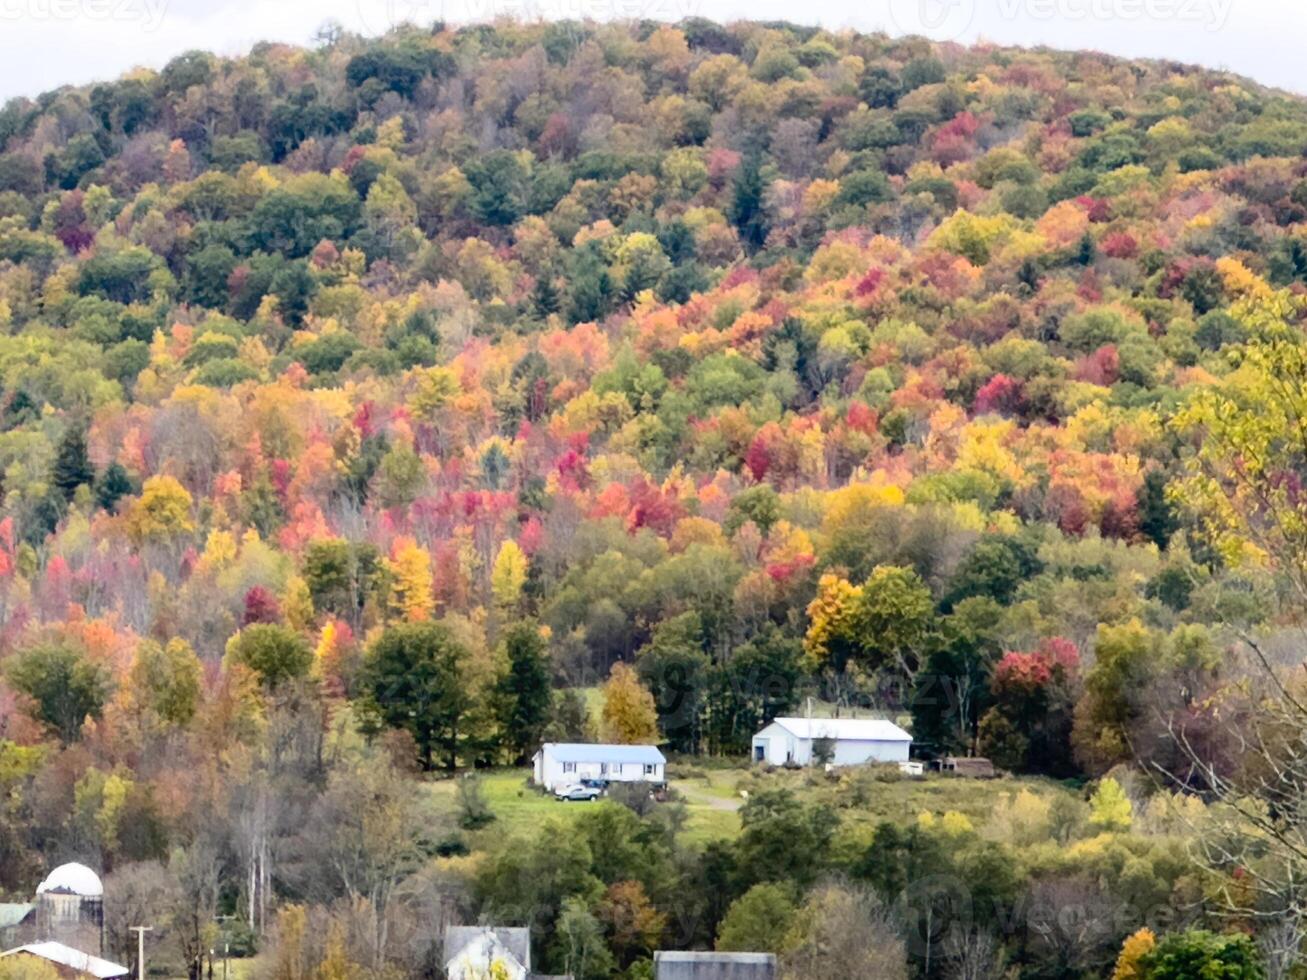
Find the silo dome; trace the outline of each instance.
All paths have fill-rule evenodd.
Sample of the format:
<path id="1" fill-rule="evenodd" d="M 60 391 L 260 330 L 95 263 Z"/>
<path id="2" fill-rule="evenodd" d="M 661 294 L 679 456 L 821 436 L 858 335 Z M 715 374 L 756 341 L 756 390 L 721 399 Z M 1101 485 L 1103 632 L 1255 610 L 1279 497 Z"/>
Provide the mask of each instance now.
<path id="1" fill-rule="evenodd" d="M 68 863 L 55 868 L 37 888 L 37 894 L 52 893 L 72 894 L 83 897 L 98 898 L 103 897 L 103 887 L 99 876 L 88 867 L 79 863 Z"/>

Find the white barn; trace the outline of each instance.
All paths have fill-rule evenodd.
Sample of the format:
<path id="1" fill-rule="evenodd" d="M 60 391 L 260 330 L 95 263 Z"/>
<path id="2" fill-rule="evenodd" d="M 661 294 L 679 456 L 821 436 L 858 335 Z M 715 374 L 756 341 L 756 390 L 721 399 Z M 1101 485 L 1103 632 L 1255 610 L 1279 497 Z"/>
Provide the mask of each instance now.
<path id="1" fill-rule="evenodd" d="M 820 739 L 828 739 L 834 742 L 831 763 L 837 767 L 870 763 L 896 763 L 908 761 L 912 737 L 905 731 L 890 721 L 873 719 L 840 719 L 776 718 L 752 738 L 752 760 L 756 763 L 809 765 L 813 760 L 813 744 Z"/>
<path id="2" fill-rule="evenodd" d="M 656 746 L 574 743 L 545 743 L 534 757 L 534 781 L 551 792 L 559 786 L 576 783 L 585 778 L 606 780 L 612 782 L 647 782 L 661 784 L 665 781 L 666 758 Z"/>

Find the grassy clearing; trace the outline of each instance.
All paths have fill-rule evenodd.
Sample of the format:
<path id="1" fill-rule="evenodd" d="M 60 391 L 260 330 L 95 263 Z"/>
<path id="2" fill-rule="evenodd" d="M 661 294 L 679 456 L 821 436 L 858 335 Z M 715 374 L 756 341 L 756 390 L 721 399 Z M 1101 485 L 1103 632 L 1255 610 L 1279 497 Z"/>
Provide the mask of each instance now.
<path id="1" fill-rule="evenodd" d="M 481 776 L 482 791 L 496 820 L 483 829 L 463 833 L 471 849 L 486 847 L 499 838 L 533 834 L 548 821 L 570 822 L 587 809 L 588 803 L 559 801 L 528 786 L 529 769 L 494 770 Z M 684 832 L 689 839 L 699 841 L 735 835 L 740 828 L 735 806 L 722 806 L 718 800 L 708 799 L 695 787 L 690 787 L 691 792 L 686 794 L 687 821 Z M 428 785 L 428 803 L 433 823 L 457 829 L 459 811 L 456 780 L 442 780 Z M 673 781 L 673 786 L 680 789 L 680 784 Z"/>
<path id="2" fill-rule="evenodd" d="M 823 801 L 836 808 L 842 816 L 846 834 L 862 838 L 879 821 L 910 823 L 922 813 L 961 812 L 979 829 L 987 823 L 998 801 L 1023 789 L 1048 798 L 1074 791 L 1049 780 L 1008 778 L 979 781 L 935 774 L 921 779 L 898 778 L 896 773 L 863 768 L 844 770 L 830 776 L 814 770 L 764 772 L 738 767 L 700 768 L 682 763 L 671 766 L 669 785 L 680 795 L 687 813 L 684 835 L 694 842 L 733 837 L 740 830 L 739 810 L 748 794 L 774 788 L 789 788 L 804 799 Z M 480 777 L 484 795 L 496 819 L 488 827 L 463 834 L 472 850 L 488 847 L 502 837 L 534 834 L 546 821 L 570 822 L 591 804 L 560 802 L 527 786 L 528 769 L 510 769 L 488 772 Z M 458 821 L 457 784 L 453 779 L 428 783 L 427 790 L 433 823 L 455 829 Z"/>

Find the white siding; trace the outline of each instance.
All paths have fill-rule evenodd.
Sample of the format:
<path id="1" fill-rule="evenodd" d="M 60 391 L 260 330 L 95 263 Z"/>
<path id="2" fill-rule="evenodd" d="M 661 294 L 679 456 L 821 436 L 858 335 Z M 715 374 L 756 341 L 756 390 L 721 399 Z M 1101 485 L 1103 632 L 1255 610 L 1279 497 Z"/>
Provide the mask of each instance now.
<path id="1" fill-rule="evenodd" d="M 755 762 L 757 759 L 757 748 L 761 746 L 764 750 L 764 761 L 769 764 L 779 766 L 791 761 L 804 766 L 807 762 L 807 756 L 804 752 L 804 744 L 781 726 L 773 722 L 756 735 L 753 740 Z"/>
<path id="2" fill-rule="evenodd" d="M 751 757 L 755 764 L 764 763 L 779 766 L 789 763 L 805 766 L 812 762 L 813 739 L 797 737 L 780 724 L 774 722 L 760 731 L 752 740 L 753 751 Z M 891 762 L 908 761 L 910 742 L 848 739 L 836 739 L 832 764 L 838 766 L 860 765 L 875 762 Z M 760 747 L 763 751 L 762 759 L 757 758 Z"/>
<path id="3" fill-rule="evenodd" d="M 908 760 L 910 743 L 901 742 L 838 740 L 836 744 L 834 757 L 831 762 L 837 766 L 865 764 L 872 762 L 896 762 Z"/>
<path id="4" fill-rule="evenodd" d="M 644 763 L 610 763 L 588 762 L 565 763 L 559 760 L 546 748 L 537 753 L 535 760 L 535 782 L 552 791 L 559 786 L 575 783 L 583 778 L 604 779 L 613 782 L 635 782 L 644 781 L 660 783 L 665 781 L 665 763 L 652 764 L 653 771 L 646 774 Z"/>

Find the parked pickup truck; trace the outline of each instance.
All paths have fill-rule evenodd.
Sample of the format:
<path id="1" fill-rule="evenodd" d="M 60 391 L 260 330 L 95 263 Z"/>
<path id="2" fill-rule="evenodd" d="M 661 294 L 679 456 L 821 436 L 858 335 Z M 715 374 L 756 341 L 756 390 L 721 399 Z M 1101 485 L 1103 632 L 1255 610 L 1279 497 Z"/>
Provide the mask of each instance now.
<path id="1" fill-rule="evenodd" d="M 576 783 L 557 787 L 554 792 L 555 797 L 562 801 L 591 801 L 597 799 L 602 793 L 602 789 L 597 786 Z"/>

